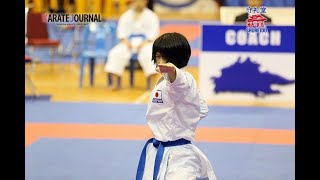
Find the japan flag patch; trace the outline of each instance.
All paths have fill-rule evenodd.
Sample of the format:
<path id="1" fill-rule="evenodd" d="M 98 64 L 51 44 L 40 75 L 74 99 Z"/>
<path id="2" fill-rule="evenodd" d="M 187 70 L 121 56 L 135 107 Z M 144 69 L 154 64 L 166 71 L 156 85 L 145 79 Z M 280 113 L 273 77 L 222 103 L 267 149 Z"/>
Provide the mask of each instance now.
<path id="1" fill-rule="evenodd" d="M 152 102 L 155 103 L 163 103 L 162 96 L 162 91 L 161 90 L 157 90 L 153 95 Z"/>

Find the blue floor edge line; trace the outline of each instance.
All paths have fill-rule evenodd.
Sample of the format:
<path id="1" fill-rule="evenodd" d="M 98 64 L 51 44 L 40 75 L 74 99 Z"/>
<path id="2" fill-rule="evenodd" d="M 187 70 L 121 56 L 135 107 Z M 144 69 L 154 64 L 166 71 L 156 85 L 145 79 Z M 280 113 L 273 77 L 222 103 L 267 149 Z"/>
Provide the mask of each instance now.
<path id="1" fill-rule="evenodd" d="M 25 99 L 26 101 L 39 100 L 50 101 L 51 97 L 51 95 L 25 95 Z"/>

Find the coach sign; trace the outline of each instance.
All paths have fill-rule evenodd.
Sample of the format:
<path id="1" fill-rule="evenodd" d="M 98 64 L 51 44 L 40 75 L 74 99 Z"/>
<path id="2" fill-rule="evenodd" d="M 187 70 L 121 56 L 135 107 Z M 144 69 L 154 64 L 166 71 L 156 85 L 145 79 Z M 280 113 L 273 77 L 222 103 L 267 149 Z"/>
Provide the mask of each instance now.
<path id="1" fill-rule="evenodd" d="M 204 24 L 202 27 L 202 37 L 201 50 L 199 62 L 200 82 L 200 88 L 208 102 L 224 102 L 237 104 L 241 103 L 250 104 L 260 103 L 273 105 L 285 105 L 294 106 L 295 98 L 295 26 L 274 26 L 268 25 L 268 32 L 247 32 L 245 26 L 219 25 L 208 25 Z"/>

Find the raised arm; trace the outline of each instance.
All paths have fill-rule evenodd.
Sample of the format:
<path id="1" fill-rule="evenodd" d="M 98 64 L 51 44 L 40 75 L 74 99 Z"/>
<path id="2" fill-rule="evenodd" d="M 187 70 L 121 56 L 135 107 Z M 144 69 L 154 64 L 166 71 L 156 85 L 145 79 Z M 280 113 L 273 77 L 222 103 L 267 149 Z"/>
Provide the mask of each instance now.
<path id="1" fill-rule="evenodd" d="M 181 69 L 177 68 L 174 64 L 170 63 L 167 63 L 163 64 L 158 64 L 158 66 L 156 69 L 158 72 L 163 73 L 164 78 L 166 81 L 169 94 L 171 94 L 173 99 L 179 98 L 184 95 L 188 88 L 190 88 L 190 83 L 187 76 L 186 75 Z"/>

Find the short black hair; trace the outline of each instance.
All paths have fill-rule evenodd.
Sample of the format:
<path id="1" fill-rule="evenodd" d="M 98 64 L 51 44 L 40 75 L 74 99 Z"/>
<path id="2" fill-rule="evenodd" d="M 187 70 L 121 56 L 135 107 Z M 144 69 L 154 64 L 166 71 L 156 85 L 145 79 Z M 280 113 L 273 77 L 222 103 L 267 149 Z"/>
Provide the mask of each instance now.
<path id="1" fill-rule="evenodd" d="M 171 33 L 166 33 L 160 36 L 155 40 L 153 44 L 152 55 L 152 60 L 156 65 L 156 54 L 157 52 L 165 59 L 169 62 L 175 65 L 179 69 L 184 67 L 187 66 L 189 59 L 191 55 L 191 49 L 188 41 L 185 36 L 179 33 L 175 32 Z"/>

